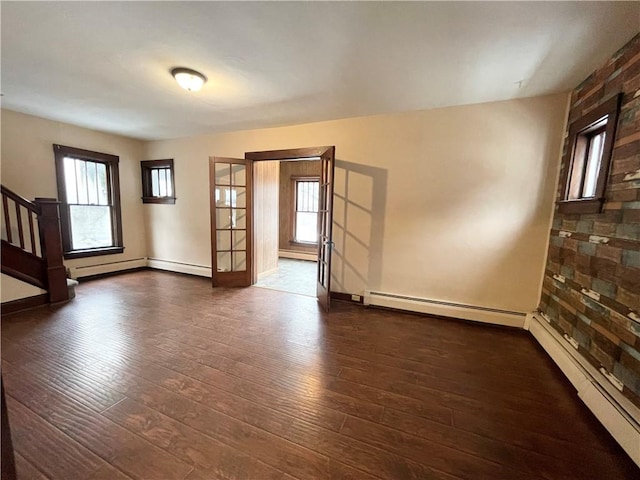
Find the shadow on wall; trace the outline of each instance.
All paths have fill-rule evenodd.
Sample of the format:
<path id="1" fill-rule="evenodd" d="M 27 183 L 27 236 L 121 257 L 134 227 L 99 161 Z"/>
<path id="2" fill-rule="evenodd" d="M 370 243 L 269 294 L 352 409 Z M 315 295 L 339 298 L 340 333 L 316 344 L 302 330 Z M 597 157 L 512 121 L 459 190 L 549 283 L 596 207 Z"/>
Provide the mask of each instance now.
<path id="1" fill-rule="evenodd" d="M 379 288 L 382 276 L 382 258 L 387 186 L 387 170 L 335 159 L 335 173 L 333 219 L 333 240 L 335 244 L 332 254 L 332 290 L 363 295 L 365 288 Z"/>

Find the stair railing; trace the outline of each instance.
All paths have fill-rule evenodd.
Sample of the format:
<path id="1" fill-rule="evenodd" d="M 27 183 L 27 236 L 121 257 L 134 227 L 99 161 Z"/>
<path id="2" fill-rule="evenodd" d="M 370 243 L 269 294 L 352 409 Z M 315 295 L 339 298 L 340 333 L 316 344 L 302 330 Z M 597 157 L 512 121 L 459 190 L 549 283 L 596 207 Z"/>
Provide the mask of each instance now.
<path id="1" fill-rule="evenodd" d="M 0 224 L 2 233 L 2 272 L 41 287 L 48 291 L 50 304 L 69 300 L 63 256 L 59 215 L 59 203 L 56 199 L 46 198 L 36 198 L 33 203 L 3 186 L 1 186 L 2 206 L 2 223 Z"/>

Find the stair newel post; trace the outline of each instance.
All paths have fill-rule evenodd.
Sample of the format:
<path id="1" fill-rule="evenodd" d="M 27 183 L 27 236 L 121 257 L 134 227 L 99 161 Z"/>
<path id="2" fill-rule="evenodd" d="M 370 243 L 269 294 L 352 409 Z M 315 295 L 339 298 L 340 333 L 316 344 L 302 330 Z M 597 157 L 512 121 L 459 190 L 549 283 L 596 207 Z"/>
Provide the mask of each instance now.
<path id="1" fill-rule="evenodd" d="M 66 277 L 66 270 L 63 263 L 63 251 L 60 227 L 59 208 L 59 200 L 48 198 L 36 198 L 34 201 L 38 206 L 40 210 L 38 217 L 38 225 L 43 258 L 45 259 L 47 266 L 47 278 L 50 301 L 52 303 L 65 301 L 69 299 Z"/>

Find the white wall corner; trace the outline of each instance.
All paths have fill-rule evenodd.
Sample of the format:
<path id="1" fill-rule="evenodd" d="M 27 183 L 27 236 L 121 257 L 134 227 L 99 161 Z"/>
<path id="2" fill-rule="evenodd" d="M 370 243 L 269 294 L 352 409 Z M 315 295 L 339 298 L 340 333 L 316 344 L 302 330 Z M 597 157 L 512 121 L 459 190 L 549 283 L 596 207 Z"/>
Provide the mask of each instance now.
<path id="1" fill-rule="evenodd" d="M 533 317 L 535 313 L 536 312 L 530 312 L 532 313 L 527 313 L 525 317 L 523 328 L 528 331 L 530 328 Z"/>
<path id="2" fill-rule="evenodd" d="M 637 465 L 640 466 L 640 410 L 617 390 L 604 376 L 565 341 L 561 337 L 559 333 L 552 329 L 541 315 L 533 314 L 529 329 L 531 333 L 562 371 L 576 389 L 579 397 L 617 441 Z"/>

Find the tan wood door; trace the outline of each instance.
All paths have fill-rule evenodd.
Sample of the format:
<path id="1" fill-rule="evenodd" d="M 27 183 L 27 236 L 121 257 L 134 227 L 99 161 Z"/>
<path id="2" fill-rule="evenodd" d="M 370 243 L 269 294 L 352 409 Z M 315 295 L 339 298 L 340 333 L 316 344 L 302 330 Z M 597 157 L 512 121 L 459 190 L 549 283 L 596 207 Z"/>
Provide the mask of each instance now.
<path id="1" fill-rule="evenodd" d="M 218 157 L 210 157 L 210 194 L 212 257 L 212 283 L 214 287 L 225 286 L 230 287 L 251 285 L 252 260 L 252 169 L 250 160 Z"/>
<path id="2" fill-rule="evenodd" d="M 332 247 L 333 249 L 332 234 L 333 200 L 334 167 L 335 147 L 330 147 L 321 155 L 321 174 L 319 190 L 318 228 L 319 236 L 318 246 L 317 295 L 318 301 L 327 312 L 330 307 L 331 255 Z"/>

